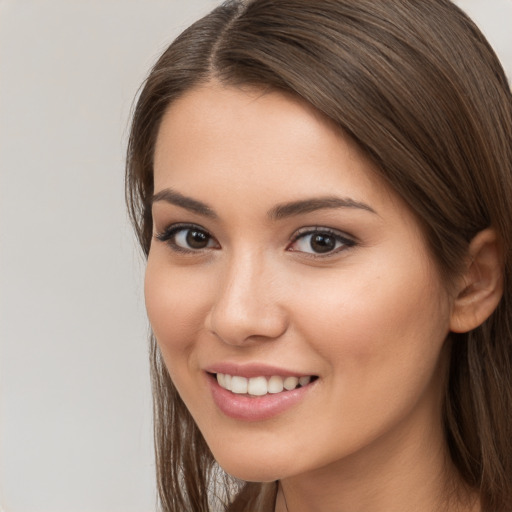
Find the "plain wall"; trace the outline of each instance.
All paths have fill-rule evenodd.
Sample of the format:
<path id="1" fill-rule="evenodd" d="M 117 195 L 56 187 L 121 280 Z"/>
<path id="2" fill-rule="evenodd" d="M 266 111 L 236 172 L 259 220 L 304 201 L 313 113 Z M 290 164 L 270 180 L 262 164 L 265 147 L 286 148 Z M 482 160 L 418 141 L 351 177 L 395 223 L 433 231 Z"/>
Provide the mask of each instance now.
<path id="1" fill-rule="evenodd" d="M 0 391 L 0 503 L 7 512 L 116 512 L 138 512 L 156 509 L 151 429 L 151 403 L 147 356 L 147 328 L 142 293 L 142 263 L 125 212 L 123 183 L 124 159 L 129 112 L 137 89 L 156 57 L 178 32 L 217 3 L 211 0 L 13 0 L 0 2 Z"/>
<path id="2" fill-rule="evenodd" d="M 180 30 L 219 2 L 209 0 L 0 0 L 0 477 L 0 508 L 7 512 L 142 512 L 156 509 L 151 430 L 151 403 L 147 358 L 147 328 L 142 293 L 143 264 L 127 220 L 124 203 L 123 168 L 129 112 L 138 87 L 155 58 Z M 492 42 L 512 77 L 512 0 L 462 0 L 458 2 L 472 14 Z"/>

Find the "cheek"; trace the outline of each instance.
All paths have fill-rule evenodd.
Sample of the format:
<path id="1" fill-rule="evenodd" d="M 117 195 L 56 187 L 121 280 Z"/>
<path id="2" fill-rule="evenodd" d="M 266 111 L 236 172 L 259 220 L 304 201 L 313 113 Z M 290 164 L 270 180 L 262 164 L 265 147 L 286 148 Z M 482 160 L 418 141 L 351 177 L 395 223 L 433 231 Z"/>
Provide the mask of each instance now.
<path id="1" fill-rule="evenodd" d="M 303 313 L 297 317 L 307 320 L 301 323 L 300 328 L 319 354 L 330 364 L 330 371 L 334 377 L 346 378 L 351 374 L 354 383 L 365 388 L 375 383 L 382 386 L 385 381 L 396 381 L 394 375 L 412 379 L 419 373 L 433 371 L 448 330 L 449 320 L 449 305 L 446 295 L 434 277 L 421 266 L 410 266 L 404 265 L 368 267 L 364 274 L 352 272 L 341 273 L 324 283 L 310 282 L 310 292 L 305 289 L 299 294 L 302 299 L 298 303 Z"/>
<path id="2" fill-rule="evenodd" d="M 411 411 L 428 411 L 419 415 L 426 424 L 435 418 L 442 391 L 440 356 L 448 328 L 448 304 L 442 290 L 425 274 L 413 272 L 404 273 L 400 280 L 389 271 L 384 274 L 377 272 L 363 276 L 348 272 L 315 288 L 321 293 L 308 294 L 304 287 L 301 301 L 296 300 L 301 338 L 306 339 L 324 364 L 321 368 L 324 379 L 323 407 L 312 416 L 325 417 L 318 427 L 317 437 L 331 440 L 332 447 L 337 446 L 337 440 L 345 439 L 332 453 L 338 456 L 354 449 L 410 416 Z"/>
<path id="3" fill-rule="evenodd" d="M 146 270 L 144 287 L 146 308 L 151 327 L 161 349 L 164 358 L 169 362 L 177 360 L 192 349 L 196 335 L 204 322 L 204 312 L 206 308 L 206 295 L 203 291 L 204 283 L 199 276 L 191 272 L 182 272 L 174 271 L 168 264 L 160 262 L 156 257 L 152 258 L 150 253 Z"/>

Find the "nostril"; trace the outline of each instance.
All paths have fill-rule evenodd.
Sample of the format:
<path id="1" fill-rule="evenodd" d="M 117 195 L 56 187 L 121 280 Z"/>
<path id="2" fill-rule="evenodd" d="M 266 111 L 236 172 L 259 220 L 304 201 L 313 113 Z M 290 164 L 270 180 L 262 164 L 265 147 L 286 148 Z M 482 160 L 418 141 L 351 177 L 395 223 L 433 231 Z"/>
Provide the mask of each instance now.
<path id="1" fill-rule="evenodd" d="M 288 317 L 286 309 L 276 302 L 269 298 L 268 289 L 261 291 L 262 284 L 255 285 L 246 279 L 236 280 L 232 278 L 226 282 L 213 302 L 210 309 L 205 318 L 205 326 L 206 330 L 228 345 L 238 346 L 263 342 L 277 339 L 285 333 L 288 327 Z"/>

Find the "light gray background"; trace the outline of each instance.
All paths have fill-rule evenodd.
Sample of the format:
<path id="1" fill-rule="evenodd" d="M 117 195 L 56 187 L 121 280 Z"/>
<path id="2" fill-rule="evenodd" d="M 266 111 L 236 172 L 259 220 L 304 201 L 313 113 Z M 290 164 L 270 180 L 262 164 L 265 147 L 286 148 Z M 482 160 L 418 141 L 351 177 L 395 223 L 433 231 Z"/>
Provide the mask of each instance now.
<path id="1" fill-rule="evenodd" d="M 0 510 L 7 512 L 139 512 L 155 510 L 154 464 L 152 455 L 151 410 L 146 341 L 147 328 L 142 295 L 143 266 L 125 215 L 123 188 L 123 162 L 129 113 L 136 90 L 156 56 L 178 32 L 219 2 L 207 0 L 0 0 L 0 485 Z M 512 0 L 459 0 L 490 38 L 512 77 Z"/>

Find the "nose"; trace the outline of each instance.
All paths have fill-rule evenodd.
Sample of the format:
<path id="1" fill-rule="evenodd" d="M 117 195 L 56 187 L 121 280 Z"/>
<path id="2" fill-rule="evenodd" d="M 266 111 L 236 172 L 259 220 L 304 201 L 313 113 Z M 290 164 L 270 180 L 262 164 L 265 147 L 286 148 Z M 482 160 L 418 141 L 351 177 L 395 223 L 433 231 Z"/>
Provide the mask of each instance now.
<path id="1" fill-rule="evenodd" d="M 288 327 L 288 316 L 281 299 L 283 290 L 276 272 L 272 272 L 262 259 L 255 256 L 246 256 L 228 264 L 224 272 L 219 272 L 217 292 L 206 319 L 206 328 L 224 342 L 231 345 L 243 345 L 260 341 L 277 339 L 284 334 Z"/>

